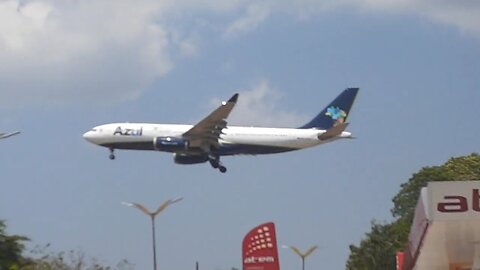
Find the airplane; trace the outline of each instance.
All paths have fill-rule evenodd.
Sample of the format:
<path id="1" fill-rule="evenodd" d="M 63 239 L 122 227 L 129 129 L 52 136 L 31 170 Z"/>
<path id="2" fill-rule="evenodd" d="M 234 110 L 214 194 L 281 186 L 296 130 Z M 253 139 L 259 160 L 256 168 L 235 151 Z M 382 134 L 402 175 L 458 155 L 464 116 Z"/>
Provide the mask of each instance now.
<path id="1" fill-rule="evenodd" d="M 12 136 L 16 135 L 20 133 L 20 131 L 15 131 L 17 132 L 7 133 L 0 133 L 0 139 L 5 139 Z"/>
<path id="2" fill-rule="evenodd" d="M 129 123 L 113 123 L 97 126 L 83 134 L 83 138 L 94 144 L 108 148 L 110 152 L 109 159 L 115 160 L 114 149 L 161 151 L 173 153 L 174 162 L 178 164 L 193 164 L 209 162 L 212 167 L 225 174 L 227 170 L 220 160 L 220 156 L 230 156 L 244 154 L 251 155 L 280 153 L 307 148 L 345 138 L 354 138 L 350 132 L 345 131 L 349 123 L 345 122 L 358 92 L 360 88 L 348 88 L 339 95 L 313 119 L 309 122 L 297 128 L 244 127 L 227 125 L 226 119 L 236 104 L 239 94 L 235 94 L 227 101 L 222 102 L 219 107 L 195 125 L 175 124 Z"/>

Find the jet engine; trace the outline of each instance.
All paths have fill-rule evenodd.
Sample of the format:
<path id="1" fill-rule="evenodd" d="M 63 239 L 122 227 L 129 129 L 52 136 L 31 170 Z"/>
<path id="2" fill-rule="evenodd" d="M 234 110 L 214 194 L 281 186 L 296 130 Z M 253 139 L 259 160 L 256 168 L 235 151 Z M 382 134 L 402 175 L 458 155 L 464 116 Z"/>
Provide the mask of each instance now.
<path id="1" fill-rule="evenodd" d="M 208 161 L 208 156 L 198 155 L 192 155 L 178 154 L 174 154 L 174 162 L 178 164 L 192 164 L 203 163 L 207 161 Z"/>
<path id="2" fill-rule="evenodd" d="M 153 142 L 155 150 L 162 151 L 170 152 L 174 152 L 183 150 L 187 150 L 189 147 L 189 141 L 183 138 L 173 137 L 166 136 L 168 137 L 156 137 Z"/>

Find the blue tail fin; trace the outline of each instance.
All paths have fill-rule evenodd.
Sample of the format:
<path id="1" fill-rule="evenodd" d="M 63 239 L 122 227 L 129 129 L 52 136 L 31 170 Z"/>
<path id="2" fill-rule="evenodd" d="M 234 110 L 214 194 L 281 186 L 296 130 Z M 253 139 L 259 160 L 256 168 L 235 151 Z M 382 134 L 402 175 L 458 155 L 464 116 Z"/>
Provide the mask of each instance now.
<path id="1" fill-rule="evenodd" d="M 337 124 L 346 122 L 349 113 L 359 89 L 360 88 L 347 88 L 334 100 L 325 108 L 313 119 L 308 123 L 299 128 L 306 129 L 313 128 L 326 130 L 331 128 Z"/>

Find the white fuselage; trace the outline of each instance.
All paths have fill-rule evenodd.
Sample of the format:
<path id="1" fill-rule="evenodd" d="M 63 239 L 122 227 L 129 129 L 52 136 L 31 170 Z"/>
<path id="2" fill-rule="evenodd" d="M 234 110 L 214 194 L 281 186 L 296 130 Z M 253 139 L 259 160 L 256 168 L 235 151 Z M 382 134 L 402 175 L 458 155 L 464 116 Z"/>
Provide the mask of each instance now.
<path id="1" fill-rule="evenodd" d="M 231 146 L 248 146 L 237 153 L 234 149 L 225 155 L 246 154 L 262 154 L 275 153 L 301 149 L 314 146 L 341 138 L 347 138 L 351 137 L 351 133 L 344 131 L 337 137 L 327 140 L 320 140 L 318 135 L 325 134 L 326 130 L 310 129 L 280 128 L 252 127 L 228 126 L 222 130 L 219 141 L 220 145 Z M 140 123 L 112 123 L 98 126 L 87 132 L 82 136 L 92 143 L 114 149 L 154 150 L 154 139 L 158 137 L 174 137 L 181 138 L 184 133 L 190 129 L 193 125 L 162 124 Z"/>

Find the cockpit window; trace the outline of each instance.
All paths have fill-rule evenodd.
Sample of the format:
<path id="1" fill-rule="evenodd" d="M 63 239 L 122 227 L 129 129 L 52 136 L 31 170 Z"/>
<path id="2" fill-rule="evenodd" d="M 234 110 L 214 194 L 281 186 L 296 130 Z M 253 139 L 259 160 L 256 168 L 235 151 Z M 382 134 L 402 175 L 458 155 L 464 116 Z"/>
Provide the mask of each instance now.
<path id="1" fill-rule="evenodd" d="M 96 132 L 97 130 L 95 128 L 90 131 L 92 131 Z"/>

